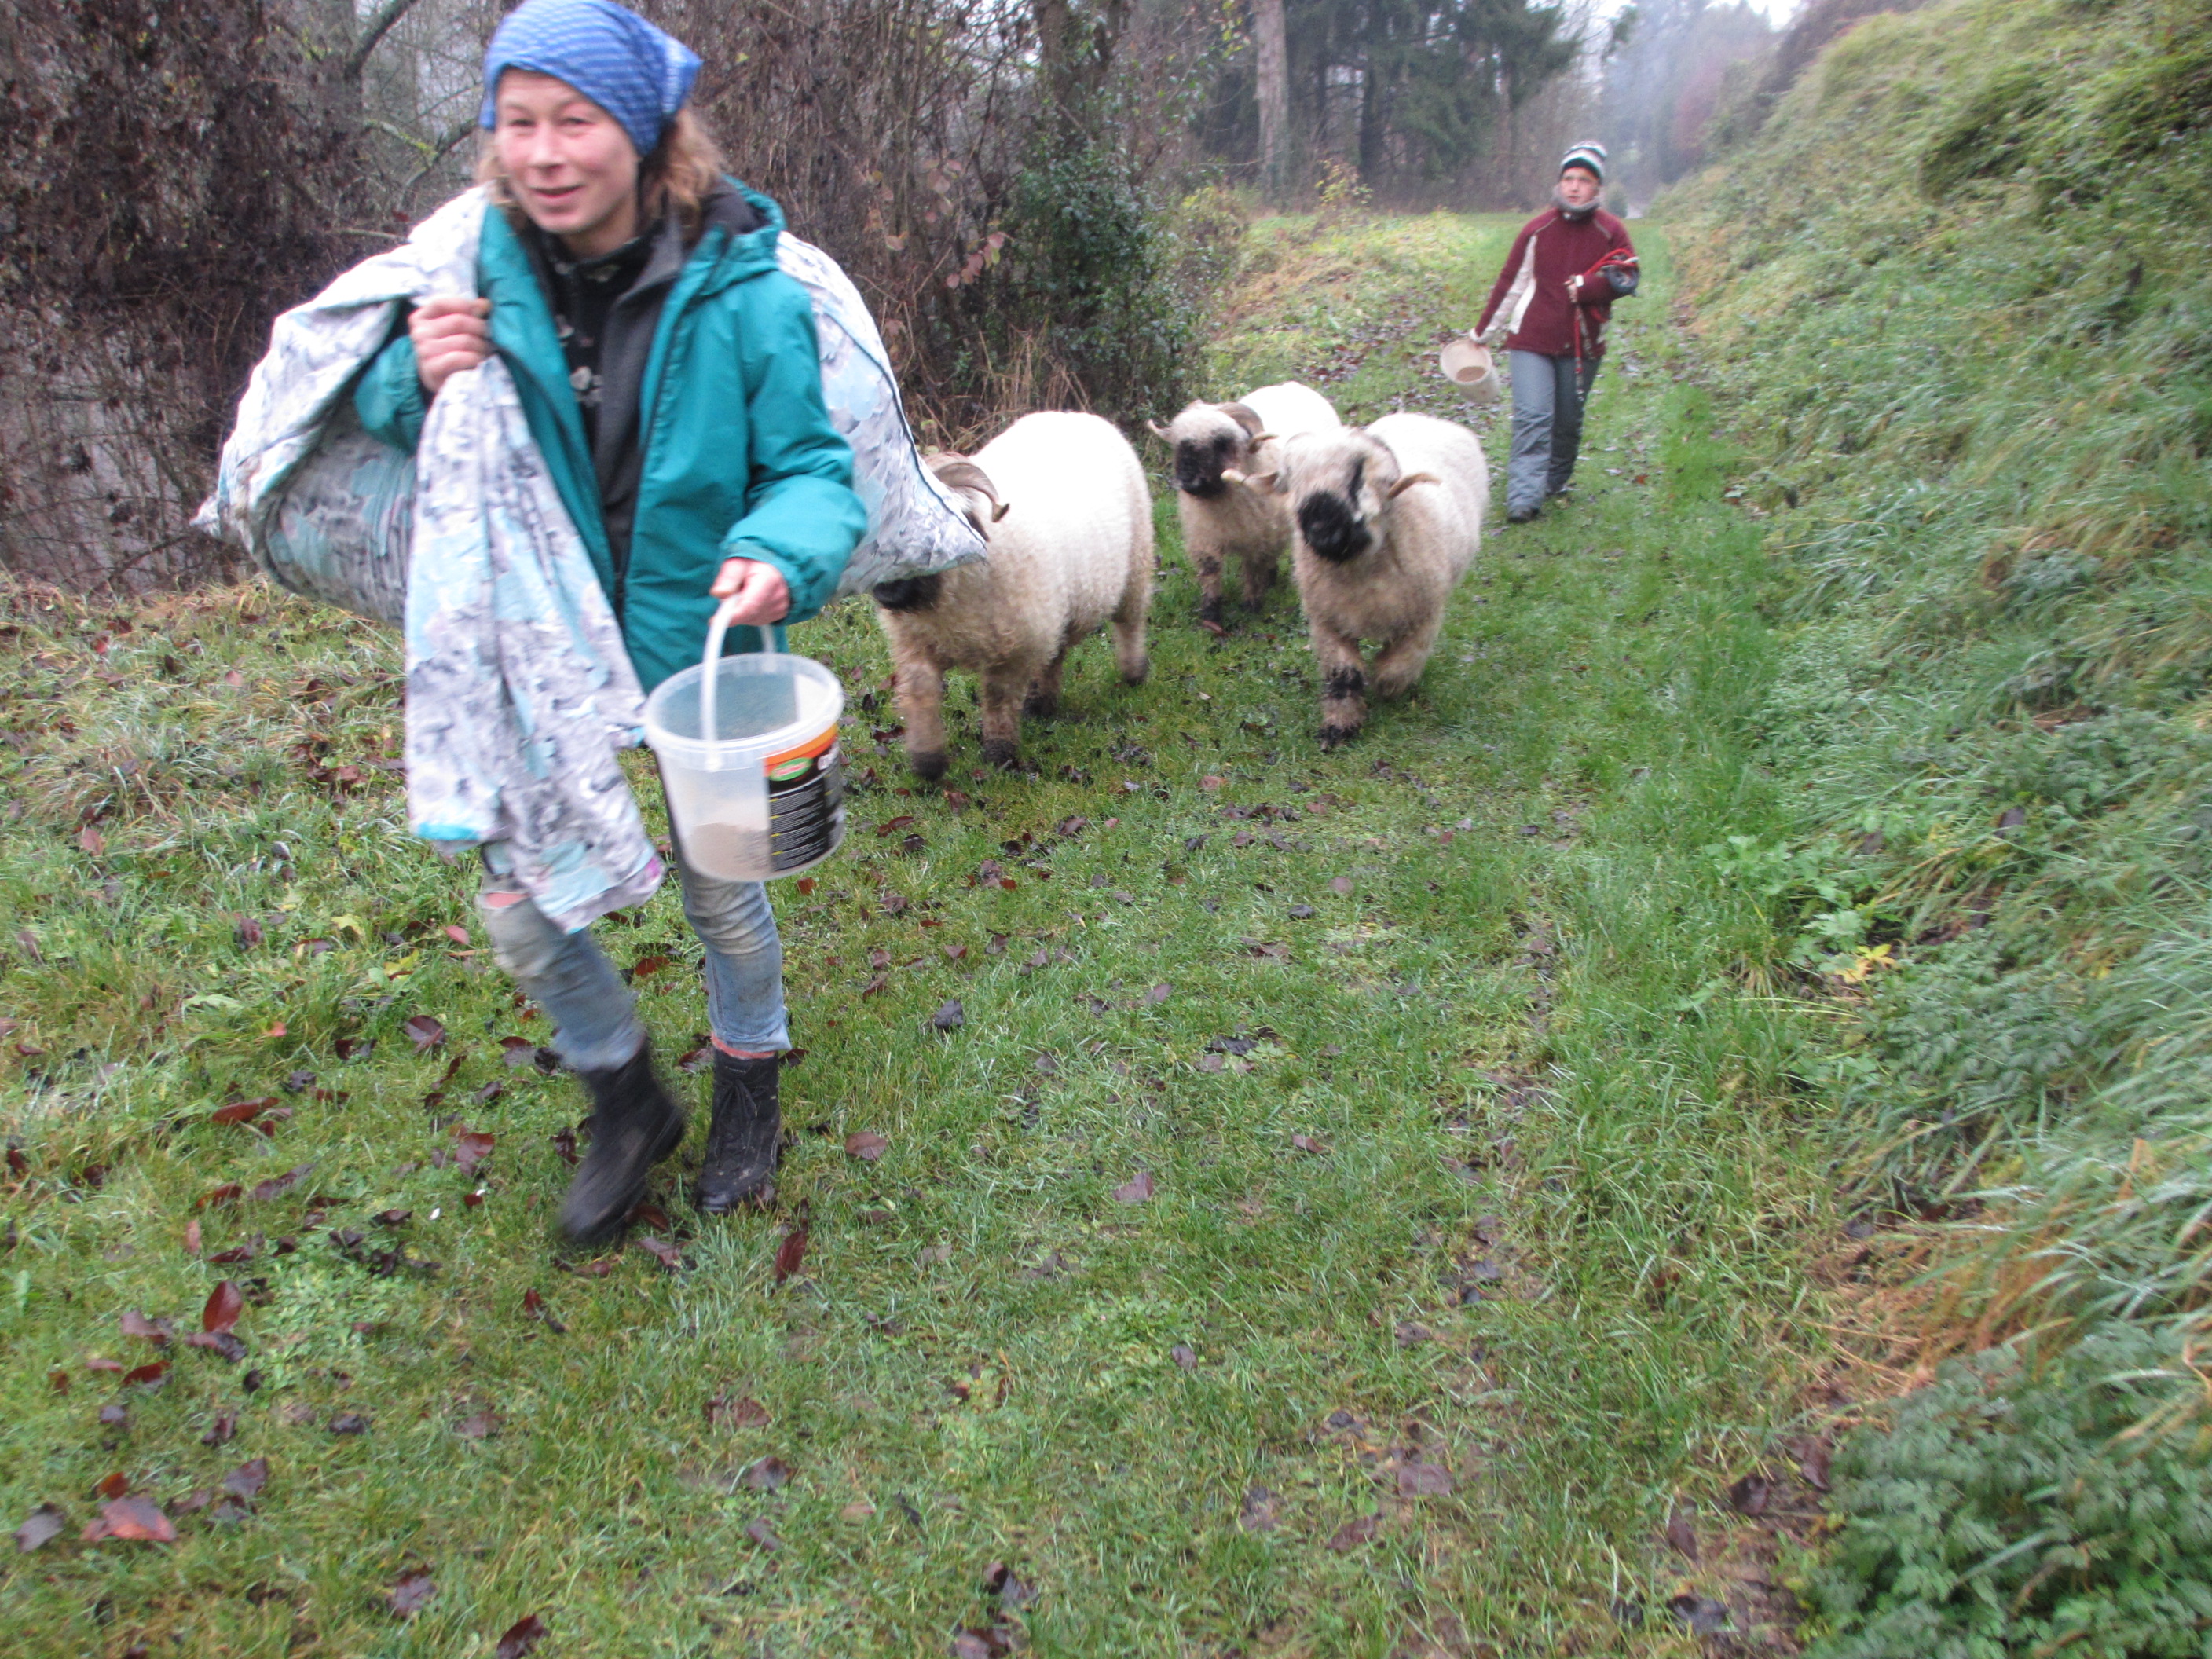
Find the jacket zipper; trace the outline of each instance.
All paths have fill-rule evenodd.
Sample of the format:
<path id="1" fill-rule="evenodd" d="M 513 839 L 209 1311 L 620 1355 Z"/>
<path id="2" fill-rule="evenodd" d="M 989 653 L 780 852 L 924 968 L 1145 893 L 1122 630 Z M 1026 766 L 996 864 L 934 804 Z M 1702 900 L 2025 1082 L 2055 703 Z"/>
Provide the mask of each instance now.
<path id="1" fill-rule="evenodd" d="M 657 387 L 654 410 L 649 412 L 641 406 L 639 411 L 640 469 L 638 495 L 641 503 L 649 468 L 650 446 L 657 424 L 657 411 L 666 394 L 668 377 L 665 371 Z M 638 514 L 634 503 L 629 537 L 616 563 L 613 607 L 619 629 L 626 629 L 627 572 L 636 534 Z M 681 310 L 667 325 L 667 337 L 672 348 L 682 323 Z M 687 307 L 696 302 L 700 295 L 697 290 L 684 301 Z M 680 269 L 672 284 L 680 284 L 684 274 Z M 648 356 L 647 371 L 653 367 Z"/>

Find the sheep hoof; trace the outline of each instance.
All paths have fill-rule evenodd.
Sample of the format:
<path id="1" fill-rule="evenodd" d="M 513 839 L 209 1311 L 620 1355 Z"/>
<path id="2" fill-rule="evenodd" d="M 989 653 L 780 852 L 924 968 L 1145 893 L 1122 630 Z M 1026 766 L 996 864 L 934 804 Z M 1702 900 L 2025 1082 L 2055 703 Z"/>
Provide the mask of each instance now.
<path id="1" fill-rule="evenodd" d="M 1351 742 L 1358 733 L 1359 727 L 1334 725 L 1327 725 L 1321 728 L 1319 736 L 1321 746 L 1325 750 L 1334 750 Z"/>
<path id="2" fill-rule="evenodd" d="M 1225 637 L 1228 630 L 1218 618 L 1201 614 L 1198 620 L 1200 628 L 1216 639 Z"/>
<path id="3" fill-rule="evenodd" d="M 982 746 L 983 756 L 988 763 L 1002 770 L 1013 770 L 1018 768 L 1018 748 L 1015 741 L 1002 740 L 987 740 Z"/>
<path id="4" fill-rule="evenodd" d="M 1149 659 L 1136 665 L 1133 668 L 1123 670 L 1122 678 L 1125 684 L 1133 687 L 1143 684 L 1149 676 Z"/>
<path id="5" fill-rule="evenodd" d="M 1025 718 L 1045 718 L 1056 714 L 1058 708 L 1058 699 L 1056 696 L 1050 696 L 1039 692 L 1032 692 L 1024 699 L 1022 712 Z"/>
<path id="6" fill-rule="evenodd" d="M 927 781 L 934 781 L 941 778 L 947 769 L 947 754 L 943 749 L 929 750 L 909 750 L 909 765 L 917 776 Z"/>

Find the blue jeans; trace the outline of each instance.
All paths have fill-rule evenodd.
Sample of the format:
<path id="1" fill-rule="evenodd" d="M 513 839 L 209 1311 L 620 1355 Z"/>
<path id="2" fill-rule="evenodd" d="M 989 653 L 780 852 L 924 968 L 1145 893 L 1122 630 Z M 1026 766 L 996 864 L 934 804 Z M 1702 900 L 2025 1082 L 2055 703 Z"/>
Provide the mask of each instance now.
<path id="1" fill-rule="evenodd" d="M 1515 350 L 1508 353 L 1513 406 L 1511 452 L 1505 501 L 1509 514 L 1536 512 L 1547 496 L 1562 492 L 1572 477 L 1582 431 L 1584 405 L 1598 366 L 1596 358 L 1583 359 L 1578 378 L 1575 357 Z"/>
<path id="2" fill-rule="evenodd" d="M 557 1027 L 550 1045 L 568 1066 L 579 1071 L 613 1069 L 634 1056 L 646 1035 L 631 991 L 587 932 L 564 933 L 514 887 L 503 844 L 493 842 L 482 849 L 485 871 L 478 905 L 495 960 Z M 789 1048 L 778 932 L 763 883 L 724 880 L 696 872 L 686 863 L 679 840 L 674 844 L 685 916 L 704 946 L 709 1031 L 722 1048 L 740 1051 L 776 1051 Z"/>

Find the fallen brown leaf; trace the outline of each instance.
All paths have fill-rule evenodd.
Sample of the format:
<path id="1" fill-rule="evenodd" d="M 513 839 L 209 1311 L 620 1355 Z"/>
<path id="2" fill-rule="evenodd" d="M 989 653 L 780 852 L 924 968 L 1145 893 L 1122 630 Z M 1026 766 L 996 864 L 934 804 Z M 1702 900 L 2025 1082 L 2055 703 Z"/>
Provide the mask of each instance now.
<path id="1" fill-rule="evenodd" d="M 224 1490 L 238 1498 L 249 1501 L 258 1494 L 266 1484 L 270 1472 L 266 1457 L 259 1457 L 244 1462 L 226 1474 L 222 1482 Z"/>
<path id="2" fill-rule="evenodd" d="M 1124 1205 L 1133 1205 L 1147 1201 L 1152 1198 L 1154 1191 L 1152 1177 L 1148 1171 L 1139 1170 L 1130 1181 L 1115 1188 L 1111 1195 L 1115 1201 Z"/>
<path id="3" fill-rule="evenodd" d="M 15 1534 L 19 1553 L 28 1553 L 41 1547 L 63 1531 L 66 1524 L 66 1516 L 61 1510 L 50 1504 L 44 1504 L 33 1511 Z"/>
<path id="4" fill-rule="evenodd" d="M 297 1166 L 282 1174 L 256 1183 L 248 1195 L 254 1201 L 264 1202 L 275 1199 L 289 1190 L 316 1166 L 310 1163 Z"/>
<path id="5" fill-rule="evenodd" d="M 166 1346 L 173 1337 L 173 1325 L 167 1318 L 149 1318 L 138 1310 L 125 1310 L 119 1317 L 120 1328 L 124 1336 L 152 1341 L 158 1346 Z"/>
<path id="6" fill-rule="evenodd" d="M 704 1409 L 709 1425 L 735 1428 L 764 1426 L 769 1420 L 769 1414 L 761 1403 L 747 1395 L 732 1400 L 726 1395 L 719 1394 L 708 1401 Z"/>
<path id="7" fill-rule="evenodd" d="M 1378 1513 L 1358 1518 L 1345 1524 L 1328 1540 L 1326 1547 L 1333 1551 L 1346 1553 L 1371 1540 L 1375 1537 L 1381 1516 Z"/>
<path id="8" fill-rule="evenodd" d="M 775 1283 L 781 1284 L 799 1272 L 808 1248 L 808 1228 L 802 1223 L 787 1232 L 779 1246 L 774 1259 L 774 1278 Z"/>
<path id="9" fill-rule="evenodd" d="M 567 1328 L 564 1323 L 552 1314 L 542 1293 L 533 1287 L 526 1290 L 523 1304 L 524 1310 L 526 1316 L 538 1320 L 556 1334 L 565 1334 Z"/>
<path id="10" fill-rule="evenodd" d="M 779 1489 L 787 1483 L 790 1476 L 789 1467 L 778 1457 L 769 1456 L 760 1460 L 749 1468 L 741 1478 L 740 1484 L 750 1490 L 770 1491 Z"/>
<path id="11" fill-rule="evenodd" d="M 410 1617 L 422 1607 L 435 1595 L 436 1586 L 431 1575 L 427 1570 L 416 1569 L 403 1574 L 386 1593 L 386 1598 L 395 1615 L 403 1619 Z"/>
<path id="12" fill-rule="evenodd" d="M 1677 1507 L 1670 1511 L 1665 1531 L 1666 1540 L 1670 1547 L 1690 1562 L 1694 1563 L 1699 1559 L 1698 1546 L 1693 1526 L 1686 1511 Z"/>
<path id="13" fill-rule="evenodd" d="M 245 1305 L 243 1293 L 237 1283 L 226 1279 L 218 1284 L 210 1294 L 203 1310 L 203 1331 L 210 1333 L 227 1333 L 234 1328 Z"/>
<path id="14" fill-rule="evenodd" d="M 173 1543 L 177 1536 L 173 1524 L 154 1501 L 140 1496 L 125 1496 L 103 1505 L 100 1520 L 93 1524 L 102 1529 L 98 1535 L 141 1542 Z"/>
<path id="15" fill-rule="evenodd" d="M 1448 1495 L 1455 1490 L 1455 1483 L 1450 1473 L 1441 1466 L 1425 1462 L 1415 1462 L 1401 1465 L 1397 1474 L 1397 1488 L 1401 1496 Z"/>

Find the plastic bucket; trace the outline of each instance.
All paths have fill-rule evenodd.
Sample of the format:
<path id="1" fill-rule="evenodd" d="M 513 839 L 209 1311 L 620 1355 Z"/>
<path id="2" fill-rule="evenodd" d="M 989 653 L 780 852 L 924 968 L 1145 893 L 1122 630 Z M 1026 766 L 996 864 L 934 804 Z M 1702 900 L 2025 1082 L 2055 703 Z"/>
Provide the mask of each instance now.
<path id="1" fill-rule="evenodd" d="M 1447 343 L 1440 353 L 1440 367 L 1444 376 L 1453 381 L 1471 399 L 1484 403 L 1496 402 L 1501 392 L 1492 352 L 1468 336 L 1462 335 Z"/>
<path id="2" fill-rule="evenodd" d="M 846 817 L 842 771 L 836 736 L 844 696 L 835 674 L 806 657 L 775 652 L 726 657 L 720 654 L 727 623 L 718 614 L 703 662 L 665 681 L 649 696 L 644 714 L 646 741 L 659 759 L 671 818 L 688 862 L 702 872 L 722 879 L 761 880 L 798 873 L 829 858 L 843 841 Z"/>

